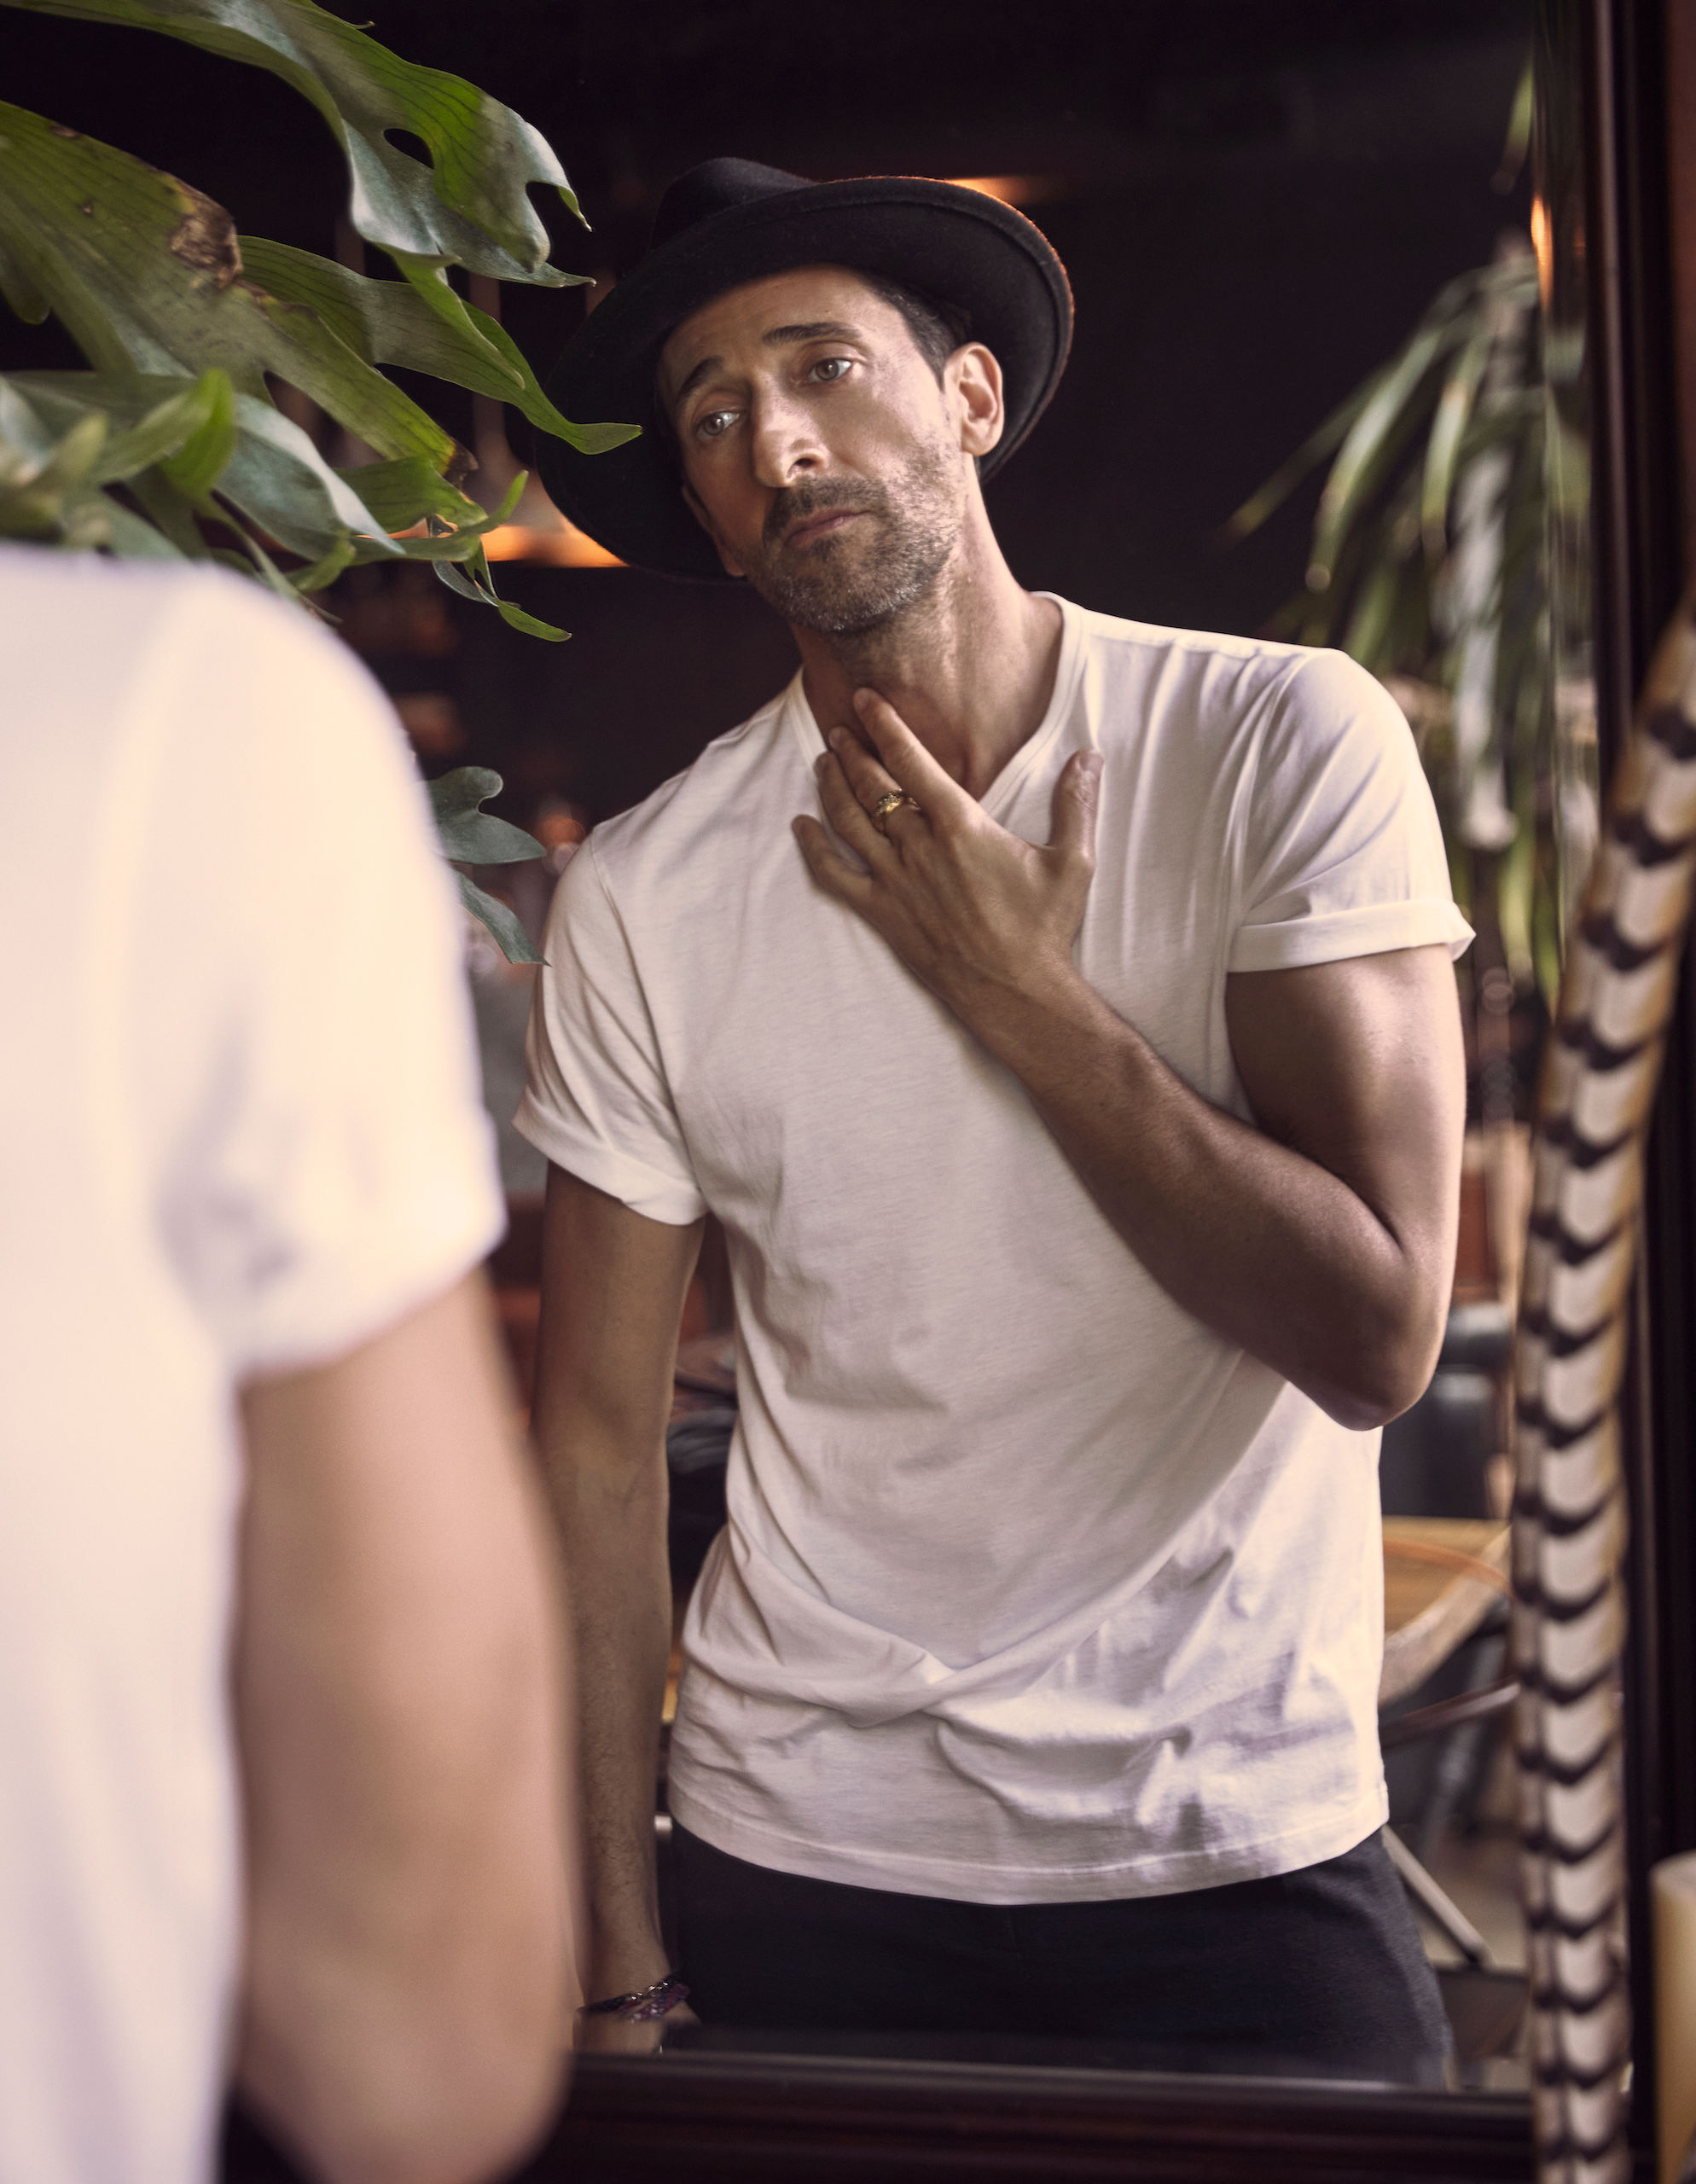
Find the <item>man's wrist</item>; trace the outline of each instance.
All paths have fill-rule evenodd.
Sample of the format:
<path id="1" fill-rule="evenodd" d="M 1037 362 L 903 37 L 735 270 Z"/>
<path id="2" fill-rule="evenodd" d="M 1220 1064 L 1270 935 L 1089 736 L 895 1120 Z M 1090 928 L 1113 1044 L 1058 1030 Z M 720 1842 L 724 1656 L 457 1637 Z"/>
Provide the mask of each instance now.
<path id="1" fill-rule="evenodd" d="M 584 2004 L 593 2004 L 611 1996 L 638 1993 L 665 1978 L 673 1969 L 659 1935 L 649 1932 L 621 1942 L 611 1939 L 597 1943 L 590 1960 L 584 1995 Z"/>
<path id="2" fill-rule="evenodd" d="M 1056 1038 L 1069 1039 L 1098 1026 L 1112 1014 L 1068 957 L 1060 961 L 1035 966 L 1015 983 L 980 981 L 955 1009 L 979 1042 L 1023 1081 L 1054 1054 Z"/>
<path id="3" fill-rule="evenodd" d="M 675 1973 L 669 1972 L 641 1989 L 622 1991 L 584 2003 L 578 2011 L 579 2019 L 597 2018 L 627 2023 L 659 2022 L 686 2001 L 690 1989 Z"/>

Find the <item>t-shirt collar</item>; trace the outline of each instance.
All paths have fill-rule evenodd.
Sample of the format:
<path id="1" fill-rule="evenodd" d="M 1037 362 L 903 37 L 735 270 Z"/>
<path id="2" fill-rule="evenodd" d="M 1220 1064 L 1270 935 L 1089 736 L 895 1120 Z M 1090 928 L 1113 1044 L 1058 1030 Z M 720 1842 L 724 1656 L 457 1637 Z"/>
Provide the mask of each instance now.
<path id="1" fill-rule="evenodd" d="M 980 799 L 986 816 L 999 819 L 1048 754 L 1072 710 L 1083 652 L 1083 613 L 1074 604 L 1044 591 L 1035 595 L 1052 600 L 1062 614 L 1061 642 L 1052 693 L 1044 714 L 1035 731 L 1015 752 Z M 780 700 L 804 763 L 810 770 L 824 746 L 822 735 L 805 694 L 802 671 L 799 669 Z"/>

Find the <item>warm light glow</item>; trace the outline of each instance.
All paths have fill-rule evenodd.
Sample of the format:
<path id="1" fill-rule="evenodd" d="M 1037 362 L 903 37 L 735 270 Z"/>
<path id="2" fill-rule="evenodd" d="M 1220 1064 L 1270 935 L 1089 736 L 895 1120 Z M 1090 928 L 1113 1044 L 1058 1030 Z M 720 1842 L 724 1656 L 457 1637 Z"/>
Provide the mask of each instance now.
<path id="1" fill-rule="evenodd" d="M 1530 236 L 1537 269 L 1540 297 L 1545 314 L 1550 311 L 1552 297 L 1553 258 L 1552 230 L 1547 207 L 1540 195 L 1533 198 L 1530 219 Z"/>
<path id="2" fill-rule="evenodd" d="M 1050 201 L 1064 194 L 1064 185 L 1059 177 L 1026 175 L 946 177 L 953 186 L 969 189 L 1015 207 L 1030 204 Z"/>
<path id="3" fill-rule="evenodd" d="M 578 568 L 626 566 L 619 559 L 570 525 L 544 530 L 510 523 L 497 527 L 484 536 L 485 550 L 490 561 L 526 561 Z"/>

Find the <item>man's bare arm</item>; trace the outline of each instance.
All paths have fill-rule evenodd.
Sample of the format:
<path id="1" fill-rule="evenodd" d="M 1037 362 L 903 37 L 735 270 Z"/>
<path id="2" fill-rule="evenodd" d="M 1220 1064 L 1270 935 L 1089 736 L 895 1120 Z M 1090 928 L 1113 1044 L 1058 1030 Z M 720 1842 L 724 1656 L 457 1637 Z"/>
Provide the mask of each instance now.
<path id="1" fill-rule="evenodd" d="M 238 1596 L 234 1689 L 247 1835 L 247 1921 L 237 2072 L 246 2093 L 331 2184 L 462 2184 L 510 2164 L 543 2123 L 561 2085 L 572 1918 L 568 1798 L 560 1685 L 565 1652 L 544 1516 L 516 1446 L 480 1280 L 457 1287 L 333 1364 L 253 1384 L 242 1399 L 248 1470 Z"/>
<path id="2" fill-rule="evenodd" d="M 1454 1263 L 1464 1086 L 1454 977 L 1444 950 L 1435 946 L 1292 970 L 1235 976 L 1227 983 L 1227 1019 L 1238 1070 L 1261 1127 L 1256 1130 L 1201 1099 L 1089 989 L 997 1025 L 997 1051 L 1025 1083 L 1048 1126 L 1105 1213 L 1155 1279 L 1187 1310 L 1283 1374 L 1345 1425 L 1370 1428 L 1401 1413 L 1426 1385 L 1440 1345 Z"/>
<path id="3" fill-rule="evenodd" d="M 576 1640 L 589 1930 L 582 1978 L 591 2000 L 644 1989 L 669 1970 L 659 1928 L 653 1853 L 657 1749 L 672 1622 L 666 1536 L 668 1490 L 664 1450 L 682 1306 L 700 1247 L 701 1224 L 679 1228 L 649 1219 L 557 1167 L 550 1167 L 544 1221 L 543 1276 L 533 1425 L 562 1545 Z M 655 2028 L 589 2020 L 585 2036 L 600 2045 L 653 2045 Z"/>
<path id="4" fill-rule="evenodd" d="M 1439 1348 L 1453 1263 L 1465 1087 L 1453 973 L 1440 946 L 1229 979 L 1226 1007 L 1234 1054 L 1258 1130 L 1201 1100 L 1080 977 L 1071 957 L 1091 876 L 1098 761 L 1075 756 L 1057 784 L 1054 840 L 1040 848 L 1007 834 L 936 765 L 886 703 L 870 699 L 861 717 L 878 750 L 840 731 L 820 772 L 831 822 L 869 868 L 862 876 L 835 853 L 816 821 L 798 820 L 798 837 L 819 882 L 857 909 L 1023 1083 L 1060 1147 L 1128 1246 L 1178 1303 L 1289 1378 L 1343 1423 L 1364 1428 L 1397 1414 L 1425 1386 Z M 868 810 L 894 786 L 915 794 L 923 811 L 892 813 L 887 839 L 873 828 Z"/>

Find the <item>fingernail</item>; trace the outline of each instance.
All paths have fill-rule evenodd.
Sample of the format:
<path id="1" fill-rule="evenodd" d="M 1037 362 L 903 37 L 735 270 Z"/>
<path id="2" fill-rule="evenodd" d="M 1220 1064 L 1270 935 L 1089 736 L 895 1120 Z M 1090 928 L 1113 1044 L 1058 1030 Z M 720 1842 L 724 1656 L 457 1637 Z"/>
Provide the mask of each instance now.
<path id="1" fill-rule="evenodd" d="M 845 732 L 839 725 L 833 728 L 828 731 L 827 740 L 832 749 L 839 749 L 845 741 Z"/>
<path id="2" fill-rule="evenodd" d="M 822 753 L 814 760 L 814 770 L 816 775 L 822 776 L 828 764 L 828 754 Z"/>
<path id="3" fill-rule="evenodd" d="M 856 689 L 853 694 L 853 701 L 857 708 L 863 711 L 874 697 L 875 693 L 868 688 L 863 687 Z"/>

